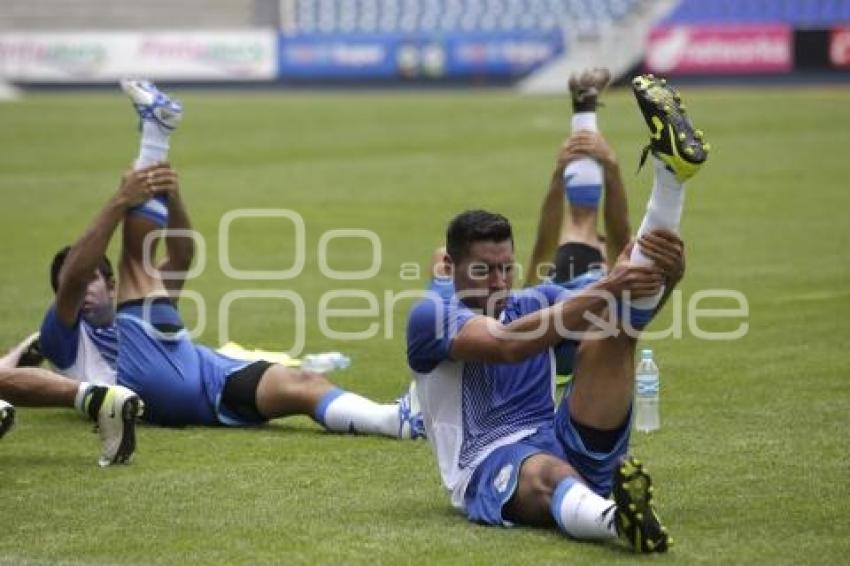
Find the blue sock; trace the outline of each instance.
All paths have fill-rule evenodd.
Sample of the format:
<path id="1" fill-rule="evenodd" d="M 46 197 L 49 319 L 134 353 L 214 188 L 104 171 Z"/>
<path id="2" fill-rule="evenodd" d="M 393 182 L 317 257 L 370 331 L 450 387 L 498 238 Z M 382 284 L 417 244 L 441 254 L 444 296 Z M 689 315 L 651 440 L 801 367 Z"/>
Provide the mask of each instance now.
<path id="1" fill-rule="evenodd" d="M 553 493 L 550 505 L 550 510 L 560 529 L 571 537 L 581 540 L 603 540 L 617 538 L 617 533 L 613 518 L 616 507 L 614 502 L 602 497 L 588 488 L 575 477 L 567 477 L 560 482 Z"/>
<path id="2" fill-rule="evenodd" d="M 653 318 L 656 309 L 644 309 L 630 306 L 629 311 L 629 325 L 636 330 L 643 330 Z"/>
<path id="3" fill-rule="evenodd" d="M 563 523 L 561 510 L 563 504 L 563 500 L 567 492 L 577 483 L 577 479 L 573 477 L 567 477 L 559 483 L 554 492 L 550 504 L 550 512 L 561 530 L 566 532 L 566 530 Z"/>
<path id="4" fill-rule="evenodd" d="M 161 228 L 166 228 L 168 221 L 168 197 L 165 195 L 157 195 L 146 202 L 142 204 L 132 208 L 128 212 L 129 215 L 140 216 L 152 221 Z"/>
<path id="5" fill-rule="evenodd" d="M 337 387 L 332 389 L 323 395 L 315 409 L 315 413 L 313 417 L 316 421 L 327 428 L 325 416 L 328 408 L 331 403 L 346 392 L 342 389 Z"/>
<path id="6" fill-rule="evenodd" d="M 566 165 L 563 178 L 566 196 L 570 206 L 575 207 L 596 209 L 599 205 L 602 191 L 602 174 L 600 166 L 593 160 L 589 158 L 583 158 Z"/>

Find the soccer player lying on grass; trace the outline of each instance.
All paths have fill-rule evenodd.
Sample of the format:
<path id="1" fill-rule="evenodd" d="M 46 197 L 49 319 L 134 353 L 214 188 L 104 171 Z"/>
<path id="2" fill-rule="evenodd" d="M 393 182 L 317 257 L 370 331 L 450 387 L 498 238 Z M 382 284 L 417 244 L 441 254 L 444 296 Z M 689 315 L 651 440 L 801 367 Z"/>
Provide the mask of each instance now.
<path id="1" fill-rule="evenodd" d="M 23 354 L 36 335 L 30 337 L 0 359 L 0 405 L 0 437 L 10 430 L 15 421 L 15 408 L 8 401 L 20 406 L 33 407 L 62 407 L 75 408 L 84 415 L 96 422 L 102 443 L 102 449 L 98 464 L 105 466 L 116 463 L 128 463 L 135 448 L 135 419 L 141 407 L 141 402 L 135 394 L 124 387 L 97 385 L 67 378 L 43 369 L 18 367 Z"/>
<path id="2" fill-rule="evenodd" d="M 130 95 L 142 121 L 141 151 L 135 168 L 124 175 L 118 192 L 111 198 L 79 241 L 54 264 L 58 277 L 56 301 L 47 314 L 42 329 L 41 344 L 44 355 L 61 368 L 74 368 L 92 347 L 106 365 L 112 365 L 118 382 L 136 392 L 146 404 L 144 419 L 160 425 L 255 425 L 286 415 L 307 415 L 334 432 L 375 434 L 404 439 L 420 437 L 422 430 L 414 395 L 407 394 L 395 404 L 379 404 L 336 387 L 322 374 L 260 361 L 252 363 L 227 357 L 190 341 L 174 302 L 184 280 L 161 277 L 161 271 L 184 273 L 192 262 L 191 239 L 166 238 L 167 256 L 156 267 L 144 265 L 145 238 L 159 228 L 190 230 L 189 219 L 180 196 L 177 175 L 166 163 L 170 135 L 181 117 L 183 108 L 145 81 L 124 81 L 123 88 Z M 104 255 L 114 231 L 123 221 L 123 242 L 117 282 L 104 272 Z M 154 239 L 148 251 L 153 258 L 158 240 Z"/>
<path id="3" fill-rule="evenodd" d="M 684 270 L 681 239 L 665 237 L 666 231 L 678 231 L 686 182 L 707 158 L 705 146 L 680 107 L 677 93 L 651 76 L 635 78 L 634 91 L 653 136 L 650 142 L 655 173 L 651 198 L 636 241 L 625 249 L 608 274 L 580 289 L 568 290 L 556 285 L 541 285 L 512 293 L 513 239 L 510 224 L 503 216 L 482 211 L 463 212 L 449 223 L 446 245 L 455 289 L 454 297 L 433 295 L 414 306 L 408 322 L 408 363 L 415 377 L 426 429 L 453 504 L 472 521 L 495 525 L 555 525 L 569 536 L 582 540 L 624 539 L 637 552 L 665 552 L 671 543 L 654 510 L 651 478 L 638 460 L 627 457 L 634 378 L 634 355 L 639 330 L 651 320 L 663 298 L 679 282 Z M 569 342 L 576 348 L 573 378 L 556 413 L 553 398 L 554 362 Z M 587 334 L 602 328 L 598 318 L 592 325 L 590 314 L 609 320 L 617 332 Z"/>

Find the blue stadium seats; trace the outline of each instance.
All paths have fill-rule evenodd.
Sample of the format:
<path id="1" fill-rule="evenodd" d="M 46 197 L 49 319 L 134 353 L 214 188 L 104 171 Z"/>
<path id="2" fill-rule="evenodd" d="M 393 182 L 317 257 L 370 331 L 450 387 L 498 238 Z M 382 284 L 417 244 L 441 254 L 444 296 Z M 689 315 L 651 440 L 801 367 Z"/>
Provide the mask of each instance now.
<path id="1" fill-rule="evenodd" d="M 570 26 L 581 33 L 594 34 L 603 27 L 627 16 L 645 0 L 293 0 L 288 21 L 284 22 L 284 30 L 290 34 L 352 34 L 489 32 L 526 30 L 527 31 L 546 31 Z"/>
<path id="2" fill-rule="evenodd" d="M 771 23 L 786 24 L 798 27 L 828 27 L 832 25 L 850 23 L 850 0 L 683 0 L 667 18 L 664 23 L 675 24 L 736 24 Z"/>

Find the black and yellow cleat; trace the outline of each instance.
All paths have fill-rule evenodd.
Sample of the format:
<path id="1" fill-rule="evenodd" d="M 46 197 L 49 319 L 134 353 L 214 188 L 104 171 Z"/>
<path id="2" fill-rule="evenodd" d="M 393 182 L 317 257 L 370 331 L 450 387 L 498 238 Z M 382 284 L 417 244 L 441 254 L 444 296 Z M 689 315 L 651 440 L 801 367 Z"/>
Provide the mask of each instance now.
<path id="1" fill-rule="evenodd" d="M 633 91 L 650 131 L 650 144 L 644 148 L 639 166 L 644 164 L 648 151 L 665 164 L 681 183 L 693 176 L 707 159 L 710 145 L 704 141 L 702 131 L 695 129 L 685 111 L 685 107 L 678 92 L 667 84 L 666 80 L 650 74 L 635 77 L 632 82 Z"/>
<path id="2" fill-rule="evenodd" d="M 613 493 L 616 505 L 615 524 L 620 537 L 632 547 L 636 553 L 666 552 L 672 544 L 666 530 L 661 524 L 652 502 L 653 490 L 650 476 L 639 461 L 632 456 L 624 459 L 614 473 L 614 482 Z"/>

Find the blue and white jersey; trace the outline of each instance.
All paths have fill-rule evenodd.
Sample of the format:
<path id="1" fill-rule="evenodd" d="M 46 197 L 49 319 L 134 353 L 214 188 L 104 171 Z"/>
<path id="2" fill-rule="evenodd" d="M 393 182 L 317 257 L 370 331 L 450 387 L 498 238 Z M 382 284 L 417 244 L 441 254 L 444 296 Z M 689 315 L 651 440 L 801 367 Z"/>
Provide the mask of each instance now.
<path id="1" fill-rule="evenodd" d="M 554 419 L 555 349 L 549 349 L 519 363 L 507 364 L 455 361 L 449 356 L 453 340 L 465 324 L 477 314 L 449 294 L 433 292 L 414 307 L 408 320 L 407 339 L 408 363 L 415 379 L 428 438 L 436 455 L 444 486 L 452 493 L 452 504 L 462 509 L 466 486 L 477 465 L 496 448 L 515 442 L 534 433 L 543 425 L 551 425 Z M 556 285 L 541 285 L 510 294 L 499 321 L 505 324 L 564 299 L 571 293 Z"/>
<path id="2" fill-rule="evenodd" d="M 55 305 L 51 305 L 43 321 L 39 340 L 42 352 L 58 372 L 70 378 L 95 383 L 112 385 L 116 383 L 118 348 L 118 339 L 115 324 L 104 327 L 96 327 L 90 324 L 80 316 L 73 326 L 66 326 L 57 316 Z"/>

